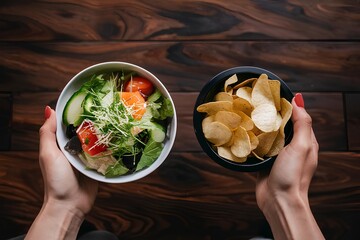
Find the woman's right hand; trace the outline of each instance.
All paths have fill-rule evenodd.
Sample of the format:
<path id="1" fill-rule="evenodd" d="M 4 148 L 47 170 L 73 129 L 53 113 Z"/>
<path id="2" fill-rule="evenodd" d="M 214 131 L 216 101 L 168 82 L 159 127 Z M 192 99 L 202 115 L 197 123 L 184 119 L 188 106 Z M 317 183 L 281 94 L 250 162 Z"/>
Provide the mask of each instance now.
<path id="1" fill-rule="evenodd" d="M 292 115 L 294 130 L 292 141 L 281 150 L 270 171 L 259 172 L 256 189 L 256 197 L 258 206 L 262 210 L 270 225 L 276 239 L 322 239 L 324 238 L 311 212 L 308 197 L 309 185 L 317 167 L 318 159 L 318 151 L 319 147 L 312 128 L 312 120 L 310 116 L 304 108 L 304 102 L 301 94 L 297 94 L 292 101 L 293 110 Z"/>

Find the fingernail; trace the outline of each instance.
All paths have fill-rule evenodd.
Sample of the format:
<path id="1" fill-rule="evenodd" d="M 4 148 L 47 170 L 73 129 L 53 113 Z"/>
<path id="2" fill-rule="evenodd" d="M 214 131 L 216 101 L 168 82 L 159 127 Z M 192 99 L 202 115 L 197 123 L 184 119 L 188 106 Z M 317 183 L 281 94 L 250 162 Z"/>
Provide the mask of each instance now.
<path id="1" fill-rule="evenodd" d="M 47 107 L 46 105 L 44 113 L 45 120 L 49 118 L 51 114 L 51 109 L 48 105 Z"/>
<path id="2" fill-rule="evenodd" d="M 295 96 L 295 102 L 298 107 L 300 107 L 304 108 L 304 102 L 303 97 L 301 93 L 296 93 Z"/>

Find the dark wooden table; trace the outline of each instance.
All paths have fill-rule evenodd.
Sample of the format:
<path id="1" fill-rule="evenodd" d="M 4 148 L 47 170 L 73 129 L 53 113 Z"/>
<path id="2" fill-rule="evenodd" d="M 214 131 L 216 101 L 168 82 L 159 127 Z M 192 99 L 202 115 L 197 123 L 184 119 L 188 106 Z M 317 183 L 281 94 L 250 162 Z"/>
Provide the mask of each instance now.
<path id="1" fill-rule="evenodd" d="M 54 107 L 61 90 L 74 75 L 85 67 L 104 61 L 125 61 L 140 65 L 157 75 L 169 90 L 175 101 L 178 117 L 178 135 L 171 153 L 163 165 L 152 174 L 136 182 L 124 184 L 102 184 L 93 210 L 84 223 L 81 232 L 96 228 L 112 231 L 123 239 L 247 239 L 268 231 L 266 220 L 257 207 L 254 192 L 256 173 L 243 173 L 227 170 L 214 163 L 204 154 L 196 140 L 192 124 L 193 105 L 201 87 L 217 73 L 231 67 L 249 65 L 266 68 L 284 79 L 293 91 L 303 93 L 306 107 L 313 119 L 314 129 L 320 145 L 319 165 L 310 188 L 309 197 L 314 215 L 327 239 L 358 239 L 360 232 L 360 106 L 360 2 L 356 0 L 229 1 L 215 0 L 199 0 L 173 1 L 57 0 L 30 1 L 2 0 L 0 6 L 0 240 L 26 232 L 41 207 L 43 196 L 43 182 L 38 163 L 38 130 L 43 122 L 43 111 L 46 104 Z"/>

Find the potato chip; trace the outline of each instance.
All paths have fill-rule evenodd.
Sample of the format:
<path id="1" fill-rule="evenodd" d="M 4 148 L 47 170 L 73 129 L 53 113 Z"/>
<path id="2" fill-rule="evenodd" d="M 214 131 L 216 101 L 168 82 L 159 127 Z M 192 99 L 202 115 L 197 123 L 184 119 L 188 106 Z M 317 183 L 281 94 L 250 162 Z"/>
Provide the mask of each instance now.
<path id="1" fill-rule="evenodd" d="M 206 128 L 204 127 L 206 126 L 212 122 L 213 122 L 215 118 L 214 115 L 211 115 L 207 116 L 207 117 L 203 119 L 202 124 L 202 129 Z"/>
<path id="2" fill-rule="evenodd" d="M 246 100 L 250 103 L 251 103 L 251 98 L 252 88 L 250 87 L 242 87 L 238 89 L 237 88 L 236 95 L 237 96 Z"/>
<path id="3" fill-rule="evenodd" d="M 252 105 L 248 101 L 240 97 L 233 100 L 233 111 L 236 112 L 243 112 L 249 116 L 250 116 L 251 113 L 253 109 Z"/>
<path id="4" fill-rule="evenodd" d="M 230 87 L 228 86 L 235 83 L 238 81 L 237 75 L 235 74 L 233 75 L 228 79 L 225 81 L 224 88 L 224 92 L 226 92 L 232 95 L 233 93 L 233 89 Z"/>
<path id="5" fill-rule="evenodd" d="M 285 143 L 285 137 L 283 133 L 279 131 L 270 149 L 266 155 L 270 157 L 278 155 L 278 154 L 283 147 L 284 147 Z"/>
<path id="6" fill-rule="evenodd" d="M 206 113 L 210 115 L 212 115 L 219 111 L 232 111 L 232 102 L 226 101 L 218 101 L 214 102 L 210 102 L 202 104 L 197 107 L 197 111 Z"/>
<path id="7" fill-rule="evenodd" d="M 257 78 L 252 78 L 245 80 L 242 82 L 234 86 L 233 89 L 236 90 L 249 84 L 251 84 L 257 80 Z"/>
<path id="8" fill-rule="evenodd" d="M 251 145 L 249 136 L 244 128 L 240 127 L 234 132 L 234 142 L 232 146 L 230 148 L 232 153 L 236 156 L 241 158 L 246 157 L 250 154 L 251 150 Z"/>
<path id="9" fill-rule="evenodd" d="M 253 129 L 254 128 L 254 124 L 252 119 L 247 115 L 243 112 L 239 111 L 241 112 L 235 112 L 241 117 L 241 121 L 240 126 L 242 127 L 248 131 Z"/>
<path id="10" fill-rule="evenodd" d="M 283 133 L 284 133 L 284 129 L 286 124 L 290 118 L 292 113 L 292 108 L 293 108 L 290 102 L 288 102 L 285 98 L 281 98 L 280 102 L 281 104 L 281 109 L 280 114 L 282 118 L 282 122 L 280 127 L 280 131 Z"/>
<path id="11" fill-rule="evenodd" d="M 261 74 L 259 78 L 257 80 L 254 86 L 252 91 L 251 102 L 254 107 L 255 108 L 260 105 L 265 104 L 269 104 L 274 105 L 274 101 L 272 95 L 268 81 L 268 78 L 266 74 Z"/>
<path id="12" fill-rule="evenodd" d="M 276 124 L 277 112 L 275 106 L 270 104 L 261 104 L 254 109 L 251 114 L 251 118 L 258 129 L 259 128 L 261 131 L 266 132 L 271 132 L 275 130 Z"/>
<path id="13" fill-rule="evenodd" d="M 206 138 L 209 142 L 213 143 L 217 150 L 218 154 L 222 157 L 232 161 L 241 163 L 246 161 L 248 157 L 255 157 L 260 160 L 264 160 L 264 158 L 278 155 L 285 144 L 285 126 L 291 117 L 292 109 L 292 105 L 285 98 L 281 98 L 280 93 L 281 83 L 277 80 L 269 80 L 266 74 L 262 74 L 257 78 L 251 78 L 235 85 L 238 80 L 235 74 L 225 81 L 224 88 L 224 92 L 220 92 L 215 95 L 214 101 L 200 105 L 197 109 L 199 112 L 208 113 L 202 122 L 203 131 Z"/>
<path id="14" fill-rule="evenodd" d="M 228 127 L 229 127 L 229 129 L 233 131 L 234 130 L 240 125 L 241 121 L 241 117 L 237 114 L 233 112 L 225 111 L 220 111 L 215 114 L 215 121 L 217 121 L 222 123 Z"/>
<path id="15" fill-rule="evenodd" d="M 275 131 L 279 130 L 280 126 L 281 128 L 282 120 L 283 120 L 280 113 L 278 111 L 277 114 L 274 130 L 272 131 Z"/>
<path id="16" fill-rule="evenodd" d="M 220 146 L 220 145 L 224 144 L 230 140 L 232 136 L 232 132 L 231 131 L 228 127 L 221 123 L 216 121 L 208 124 L 207 124 L 203 130 L 205 138 L 216 146 Z"/>
<path id="17" fill-rule="evenodd" d="M 220 92 L 216 94 L 214 98 L 215 101 L 228 101 L 232 102 L 233 100 L 233 99 L 232 95 L 226 92 Z"/>
<path id="18" fill-rule="evenodd" d="M 262 133 L 264 132 L 259 129 L 254 125 L 253 129 L 251 131 L 257 136 Z"/>
<path id="19" fill-rule="evenodd" d="M 247 157 L 240 158 L 236 156 L 232 153 L 230 148 L 228 147 L 221 147 L 223 146 L 217 148 L 217 150 L 218 154 L 222 157 L 232 161 L 241 163 L 246 161 Z"/>
<path id="20" fill-rule="evenodd" d="M 268 81 L 269 85 L 271 91 L 275 106 L 277 111 L 280 111 L 281 107 L 280 100 L 280 81 L 276 80 L 270 80 Z"/>
<path id="21" fill-rule="evenodd" d="M 254 156 L 258 159 L 263 161 L 264 159 L 264 158 L 259 156 L 253 151 L 251 152 L 253 156 Z"/>
<path id="22" fill-rule="evenodd" d="M 271 148 L 267 154 L 269 156 L 276 156 L 284 146 L 285 144 L 285 136 L 284 129 L 286 124 L 290 118 L 291 116 L 292 110 L 292 106 L 286 99 L 282 98 L 281 97 L 280 103 L 281 101 L 281 108 L 280 115 L 282 115 L 282 119 L 278 134 Z"/>
<path id="23" fill-rule="evenodd" d="M 279 132 L 271 148 L 267 154 L 269 157 L 278 155 L 278 154 L 285 144 L 285 136 L 284 129 L 286 124 L 290 118 L 291 116 L 292 110 L 292 106 L 286 99 L 282 98 L 281 97 L 280 103 L 281 101 L 281 108 L 280 115 L 282 115 L 282 118 L 279 129 Z"/>
<path id="24" fill-rule="evenodd" d="M 259 141 L 256 135 L 251 131 L 247 131 L 247 133 L 249 136 L 250 141 L 251 145 L 251 150 L 252 150 L 256 149 L 259 143 Z"/>
<path id="25" fill-rule="evenodd" d="M 256 149 L 252 151 L 256 154 L 256 155 L 260 157 L 264 157 L 269 151 L 271 148 L 276 137 L 278 133 L 278 131 L 274 132 L 265 132 L 257 136 L 259 143 Z"/>
<path id="26" fill-rule="evenodd" d="M 220 146 L 227 147 L 231 147 L 233 145 L 234 141 L 234 134 L 232 134 L 232 136 L 229 141 L 222 145 Z"/>

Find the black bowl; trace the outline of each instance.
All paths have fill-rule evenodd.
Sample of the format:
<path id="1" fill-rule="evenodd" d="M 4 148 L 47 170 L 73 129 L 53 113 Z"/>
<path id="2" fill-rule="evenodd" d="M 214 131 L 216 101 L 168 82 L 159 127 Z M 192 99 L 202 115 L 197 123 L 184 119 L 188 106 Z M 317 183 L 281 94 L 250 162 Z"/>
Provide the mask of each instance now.
<path id="1" fill-rule="evenodd" d="M 247 161 L 243 163 L 234 162 L 219 156 L 214 148 L 212 143 L 208 142 L 204 136 L 202 129 L 202 121 L 205 117 L 207 113 L 201 113 L 196 110 L 198 106 L 204 103 L 213 101 L 214 96 L 219 92 L 223 90 L 224 84 L 225 81 L 234 74 L 236 74 L 238 79 L 238 83 L 250 78 L 257 78 L 263 73 L 267 74 L 269 79 L 275 80 L 279 80 L 281 84 L 281 89 L 280 96 L 291 102 L 294 95 L 285 82 L 272 72 L 261 68 L 248 66 L 244 66 L 240 67 L 237 67 L 226 70 L 218 74 L 207 83 L 205 85 L 200 92 L 194 107 L 193 119 L 193 123 L 196 136 L 202 148 L 209 157 L 217 163 L 226 168 L 237 171 L 249 172 L 258 171 L 262 169 L 271 167 L 277 156 L 267 158 L 263 160 L 260 160 L 254 157 L 248 157 Z M 292 122 L 290 119 L 285 127 L 285 145 L 289 143 L 292 139 L 293 127 Z"/>

